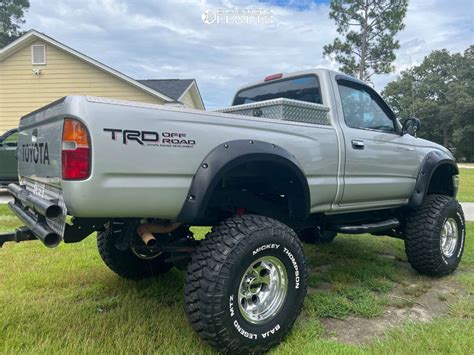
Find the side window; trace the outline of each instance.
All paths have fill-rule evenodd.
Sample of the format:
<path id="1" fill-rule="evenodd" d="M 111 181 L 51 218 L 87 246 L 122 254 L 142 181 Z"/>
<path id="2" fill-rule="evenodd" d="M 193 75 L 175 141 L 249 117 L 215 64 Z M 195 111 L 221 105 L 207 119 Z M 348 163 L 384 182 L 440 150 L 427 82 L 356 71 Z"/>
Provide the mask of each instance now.
<path id="1" fill-rule="evenodd" d="M 15 132 L 7 137 L 1 142 L 0 143 L 4 144 L 6 146 L 17 146 L 18 138 L 18 132 Z"/>
<path id="2" fill-rule="evenodd" d="M 348 126 L 354 128 L 375 130 L 385 132 L 394 132 L 396 131 L 394 122 L 383 109 L 374 96 L 370 91 L 361 85 L 345 84 L 339 82 L 339 89 L 345 121 Z"/>

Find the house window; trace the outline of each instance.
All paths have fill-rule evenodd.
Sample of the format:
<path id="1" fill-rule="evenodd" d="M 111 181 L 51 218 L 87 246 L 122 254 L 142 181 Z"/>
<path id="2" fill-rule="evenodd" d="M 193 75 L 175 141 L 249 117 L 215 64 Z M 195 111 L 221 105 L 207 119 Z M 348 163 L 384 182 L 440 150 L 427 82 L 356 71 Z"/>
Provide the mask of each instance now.
<path id="1" fill-rule="evenodd" d="M 32 64 L 35 65 L 45 65 L 46 63 L 46 54 L 45 45 L 33 45 L 31 46 L 32 60 Z"/>

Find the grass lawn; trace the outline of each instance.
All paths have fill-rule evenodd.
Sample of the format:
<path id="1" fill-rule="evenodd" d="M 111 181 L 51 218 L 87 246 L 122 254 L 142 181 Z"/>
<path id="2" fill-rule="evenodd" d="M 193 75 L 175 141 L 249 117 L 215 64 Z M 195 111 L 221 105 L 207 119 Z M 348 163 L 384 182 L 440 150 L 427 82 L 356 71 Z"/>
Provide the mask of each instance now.
<path id="1" fill-rule="evenodd" d="M 211 349 L 193 332 L 186 319 L 183 308 L 183 272 L 174 269 L 160 278 L 138 282 L 123 280 L 108 270 L 99 258 L 93 236 L 80 243 L 71 245 L 63 244 L 55 249 L 47 249 L 38 242 L 8 243 L 0 251 L 0 353 L 7 353 L 213 353 Z M 463 262 L 457 272 L 441 281 L 462 285 L 463 291 L 453 291 L 446 296 L 440 295 L 439 299 L 450 305 L 448 314 L 424 323 L 407 321 L 389 331 L 384 335 L 361 345 L 351 345 L 332 339 L 324 325 L 325 320 L 357 318 L 375 320 L 389 307 L 400 309 L 413 307 L 439 280 L 418 275 L 407 266 L 402 241 L 384 237 L 339 235 L 333 244 L 320 246 L 306 245 L 306 252 L 310 265 L 309 291 L 303 311 L 291 333 L 283 343 L 273 351 L 274 354 L 343 352 L 358 353 L 469 353 L 474 347 L 474 243 L 470 243 L 474 235 L 474 223 L 470 223 Z M 0 208 L 0 232 L 17 227 L 18 223 L 3 204 Z M 194 232 L 202 237 L 207 229 L 197 228 Z M 398 298 L 391 297 L 397 289 Z"/>
<path id="2" fill-rule="evenodd" d="M 460 184 L 459 188 L 458 197 L 459 201 L 464 202 L 474 202 L 474 169 L 462 168 L 460 170 Z"/>

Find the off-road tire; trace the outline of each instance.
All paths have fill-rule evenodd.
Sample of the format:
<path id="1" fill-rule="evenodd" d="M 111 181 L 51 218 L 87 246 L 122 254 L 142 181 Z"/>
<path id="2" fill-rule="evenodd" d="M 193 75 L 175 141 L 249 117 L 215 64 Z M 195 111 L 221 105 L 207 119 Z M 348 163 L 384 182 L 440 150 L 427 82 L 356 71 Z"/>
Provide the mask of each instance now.
<path id="1" fill-rule="evenodd" d="M 187 317 L 195 331 L 218 351 L 236 353 L 262 353 L 279 343 L 289 331 L 301 310 L 306 292 L 307 266 L 302 245 L 294 231 L 287 226 L 270 218 L 253 215 L 246 215 L 238 217 L 230 218 L 218 225 L 197 248 L 187 269 L 185 285 L 185 305 Z M 244 319 L 238 303 L 238 293 L 241 281 L 246 269 L 262 257 L 276 257 L 283 263 L 288 275 L 287 292 L 279 311 L 262 324 L 253 324 Z"/>
<path id="2" fill-rule="evenodd" d="M 464 216 L 462 209 L 460 205 L 455 198 L 449 196 L 433 194 L 426 196 L 424 201 L 421 207 L 410 214 L 406 220 L 403 234 L 405 241 L 405 250 L 409 262 L 414 269 L 423 274 L 434 276 L 441 276 L 449 274 L 456 269 L 461 259 L 464 248 L 466 230 Z M 453 219 L 456 223 L 458 232 L 457 239 L 452 256 L 448 257 L 443 253 L 442 248 L 441 234 L 443 226 L 448 219 Z"/>
<path id="3" fill-rule="evenodd" d="M 125 233 L 136 233 L 134 228 L 128 228 L 128 223 L 121 221 L 111 221 L 109 227 L 104 231 L 97 234 L 97 243 L 100 256 L 109 269 L 123 278 L 132 279 L 140 279 L 159 275 L 165 273 L 171 269 L 173 265 L 170 263 L 165 263 L 164 260 L 168 255 L 162 254 L 150 260 L 144 260 L 135 255 L 130 247 L 118 249 L 117 244 L 117 240 L 123 237 Z"/>
<path id="4" fill-rule="evenodd" d="M 322 233 L 318 227 L 313 227 L 309 228 L 306 228 L 298 232 L 299 238 L 304 242 L 311 244 L 328 244 L 332 242 L 337 236 L 337 232 L 331 231 L 323 231 Z"/>

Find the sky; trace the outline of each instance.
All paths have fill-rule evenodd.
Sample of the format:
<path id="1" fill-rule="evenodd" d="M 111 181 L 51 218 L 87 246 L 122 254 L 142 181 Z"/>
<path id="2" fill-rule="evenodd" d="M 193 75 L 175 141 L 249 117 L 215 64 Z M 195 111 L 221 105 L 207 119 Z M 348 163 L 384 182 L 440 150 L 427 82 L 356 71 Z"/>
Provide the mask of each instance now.
<path id="1" fill-rule="evenodd" d="M 165 79 L 169 78 L 196 79 L 207 109 L 229 106 L 236 88 L 260 80 L 268 74 L 304 70 L 319 67 L 338 69 L 338 64 L 322 57 L 323 46 L 332 42 L 337 35 L 335 23 L 329 19 L 329 1 L 295 0 L 134 0 L 30 0 L 31 7 L 26 14 L 24 29 L 35 29 L 135 79 Z M 401 45 L 395 63 L 396 70 L 393 74 L 375 76 L 373 80 L 376 89 L 381 91 L 386 84 L 397 77 L 399 72 L 419 63 L 433 50 L 446 48 L 452 52 L 464 51 L 469 45 L 474 44 L 474 0 L 410 0 L 407 15 L 405 19 L 406 28 L 396 36 Z M 217 21 L 217 15 L 230 10 L 236 12 L 250 11 L 251 17 L 240 17 L 249 21 Z"/>

